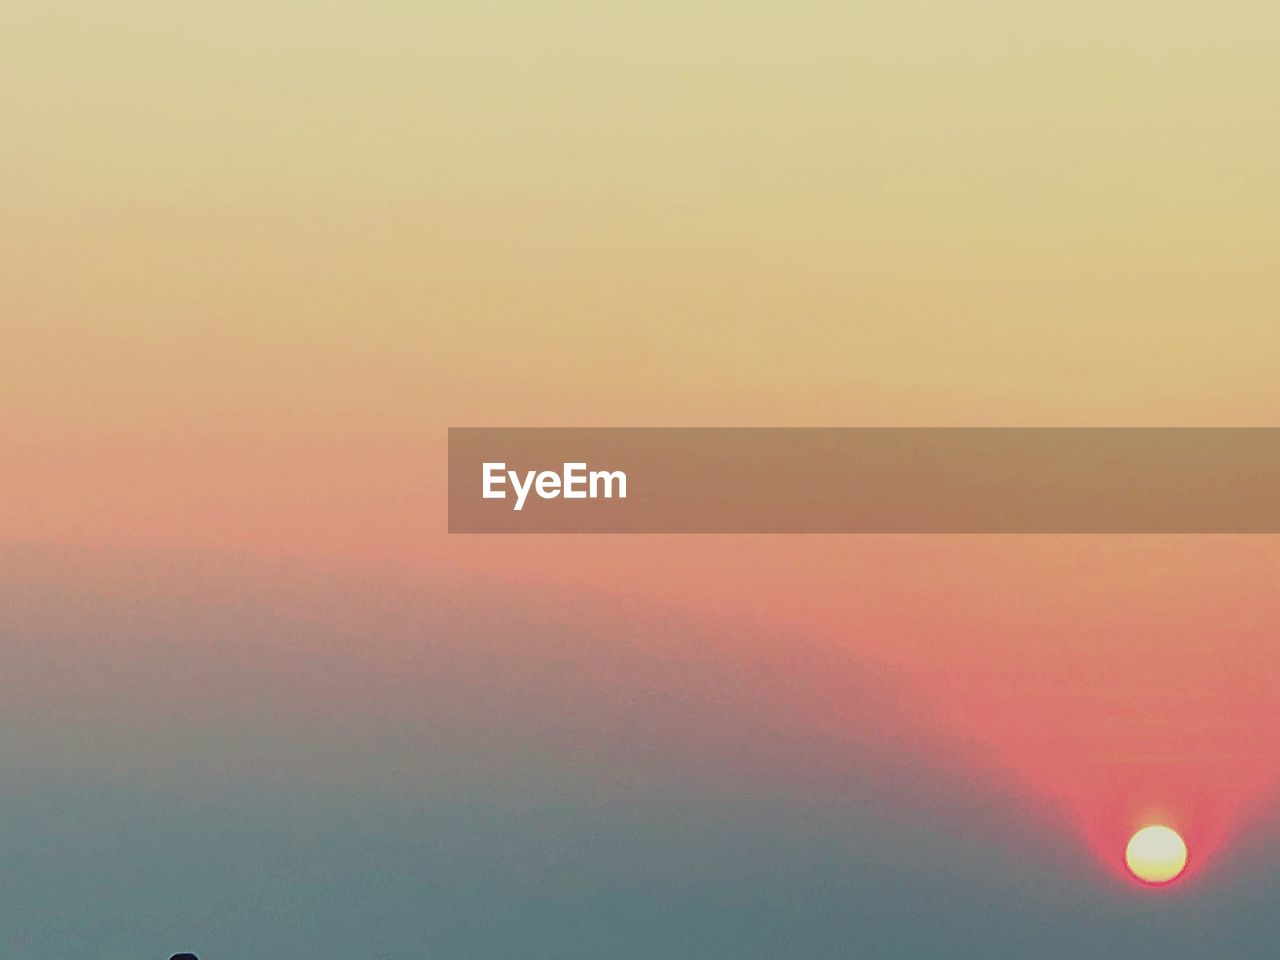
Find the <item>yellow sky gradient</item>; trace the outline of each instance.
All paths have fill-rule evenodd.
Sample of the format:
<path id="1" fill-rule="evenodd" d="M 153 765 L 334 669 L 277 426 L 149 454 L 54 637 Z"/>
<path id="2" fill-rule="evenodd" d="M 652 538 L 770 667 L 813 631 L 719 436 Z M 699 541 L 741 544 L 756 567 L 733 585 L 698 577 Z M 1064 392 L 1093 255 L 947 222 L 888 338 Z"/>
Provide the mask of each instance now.
<path id="1" fill-rule="evenodd" d="M 370 482 L 403 508 L 426 504 L 417 529 L 436 537 L 445 426 L 492 424 L 1074 424 L 1274 425 L 1280 201 L 1273 43 L 1280 16 L 1271 4 L 991 3 L 648 5 L 638 10 L 589 4 L 230 4 L 199 11 L 151 2 L 55 5 L 20 1 L 0 11 L 0 210 L 0 426 L 8 438 L 0 532 L 33 539 L 146 535 L 178 544 L 251 536 L 257 548 L 307 552 L 371 522 L 386 528 L 370 553 L 412 551 L 389 515 L 360 502 Z M 314 537 L 263 534 L 263 515 L 290 514 L 299 495 L 326 506 L 297 519 Z"/>

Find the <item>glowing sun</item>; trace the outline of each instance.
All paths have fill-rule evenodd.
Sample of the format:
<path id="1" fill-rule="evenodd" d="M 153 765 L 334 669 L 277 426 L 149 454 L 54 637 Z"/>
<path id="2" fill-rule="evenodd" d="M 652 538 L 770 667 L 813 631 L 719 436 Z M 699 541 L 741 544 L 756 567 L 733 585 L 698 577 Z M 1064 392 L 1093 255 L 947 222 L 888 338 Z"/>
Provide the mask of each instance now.
<path id="1" fill-rule="evenodd" d="M 1129 841 L 1125 854 L 1126 863 L 1131 873 L 1139 880 L 1149 884 L 1166 884 L 1177 878 L 1185 870 L 1188 854 L 1186 845 L 1177 832 L 1165 826 L 1153 825 L 1139 830 Z"/>

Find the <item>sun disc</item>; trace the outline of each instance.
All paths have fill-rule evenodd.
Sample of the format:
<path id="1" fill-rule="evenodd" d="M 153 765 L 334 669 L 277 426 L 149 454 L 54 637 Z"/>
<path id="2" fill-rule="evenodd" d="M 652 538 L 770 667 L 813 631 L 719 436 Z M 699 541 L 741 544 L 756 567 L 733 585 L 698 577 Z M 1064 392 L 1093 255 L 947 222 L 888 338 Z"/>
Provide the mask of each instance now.
<path id="1" fill-rule="evenodd" d="M 1126 863 L 1133 876 L 1142 882 L 1155 885 L 1169 883 L 1181 875 L 1186 865 L 1188 854 L 1186 845 L 1177 832 L 1166 826 L 1152 825 L 1139 830 L 1129 841 L 1125 854 Z"/>

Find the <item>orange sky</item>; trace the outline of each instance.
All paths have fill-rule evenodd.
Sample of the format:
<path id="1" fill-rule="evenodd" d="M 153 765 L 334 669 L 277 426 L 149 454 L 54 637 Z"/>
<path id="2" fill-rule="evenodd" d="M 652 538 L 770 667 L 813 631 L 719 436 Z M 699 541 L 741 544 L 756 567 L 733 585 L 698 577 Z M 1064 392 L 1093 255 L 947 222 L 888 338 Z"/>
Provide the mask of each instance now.
<path id="1" fill-rule="evenodd" d="M 483 587 L 500 598 L 536 585 L 551 597 L 626 597 L 784 629 L 787 642 L 872 664 L 923 705 L 924 726 L 999 772 L 1006 788 L 1042 794 L 1087 819 L 1153 781 L 1199 797 L 1211 769 L 1249 798 L 1274 768 L 1259 752 L 1271 741 L 1278 546 L 1265 539 L 956 539 L 832 538 L 475 540 L 444 535 L 444 430 L 451 425 L 1277 425 L 1277 136 L 1273 94 L 1275 9 L 1243 2 L 1226 11 L 1144 2 L 1038 5 L 816 4 L 801 18 L 761 4 L 692 10 L 671 2 L 607 10 L 567 1 L 523 7 L 394 3 L 363 13 L 235 3 L 215 17 L 144 0 L 66 20 L 55 5 L 20 4 L 0 15 L 0 116 L 10 148 L 0 160 L 0 543 L 218 551 Z"/>

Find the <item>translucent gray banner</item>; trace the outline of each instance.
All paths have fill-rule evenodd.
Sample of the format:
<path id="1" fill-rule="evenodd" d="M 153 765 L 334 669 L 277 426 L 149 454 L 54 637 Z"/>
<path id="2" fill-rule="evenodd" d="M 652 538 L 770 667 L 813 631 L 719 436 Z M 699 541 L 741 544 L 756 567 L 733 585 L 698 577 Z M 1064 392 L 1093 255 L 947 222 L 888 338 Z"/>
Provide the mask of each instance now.
<path id="1" fill-rule="evenodd" d="M 449 530 L 458 533 L 1280 533 L 1280 428 L 914 428 L 454 428 L 449 430 Z"/>

